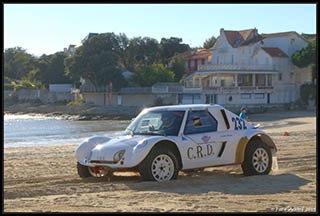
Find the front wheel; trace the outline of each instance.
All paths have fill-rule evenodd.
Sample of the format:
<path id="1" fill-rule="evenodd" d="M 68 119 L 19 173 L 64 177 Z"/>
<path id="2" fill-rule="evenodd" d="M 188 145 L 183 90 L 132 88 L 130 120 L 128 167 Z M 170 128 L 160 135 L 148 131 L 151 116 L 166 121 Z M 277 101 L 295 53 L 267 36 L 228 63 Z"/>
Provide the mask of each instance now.
<path id="1" fill-rule="evenodd" d="M 92 176 L 89 171 L 89 167 L 83 165 L 78 162 L 77 163 L 77 167 L 78 175 L 82 178 L 90 177 Z"/>
<path id="2" fill-rule="evenodd" d="M 77 163 L 77 168 L 78 174 L 81 178 L 92 177 L 108 177 L 112 176 L 113 172 L 109 169 L 106 167 L 98 167 L 100 166 L 94 167 L 90 167 L 82 165 L 78 162 Z"/>
<path id="3" fill-rule="evenodd" d="M 242 165 L 242 169 L 244 173 L 244 175 L 248 176 L 253 175 L 264 175 L 268 174 L 271 170 L 272 164 L 272 154 L 268 146 L 264 143 L 258 140 L 249 143 L 247 148 L 246 148 L 244 161 Z"/>
<path id="4" fill-rule="evenodd" d="M 172 180 L 177 178 L 178 174 L 178 161 L 174 153 L 168 149 L 163 147 L 159 147 L 152 150 L 139 166 L 139 170 L 141 177 L 142 175 L 143 180 L 151 180 L 160 182 Z"/>

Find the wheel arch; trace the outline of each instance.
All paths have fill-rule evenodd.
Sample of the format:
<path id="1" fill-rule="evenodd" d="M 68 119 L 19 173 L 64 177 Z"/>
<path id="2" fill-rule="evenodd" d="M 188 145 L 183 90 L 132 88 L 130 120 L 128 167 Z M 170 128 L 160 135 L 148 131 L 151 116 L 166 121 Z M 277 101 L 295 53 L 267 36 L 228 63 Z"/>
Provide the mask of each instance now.
<path id="1" fill-rule="evenodd" d="M 249 144 L 256 140 L 258 140 L 266 144 L 269 148 L 271 150 L 272 156 L 275 156 L 277 151 L 276 145 L 275 144 L 271 138 L 266 134 L 262 133 L 258 133 L 254 134 L 250 137 L 242 137 L 239 141 L 237 145 L 235 160 L 235 163 L 243 163 L 244 161 L 245 156 L 245 152 Z"/>
<path id="2" fill-rule="evenodd" d="M 160 146 L 162 146 L 166 147 L 171 150 L 172 150 L 172 152 L 176 155 L 178 162 L 178 164 L 179 168 L 177 169 L 181 170 L 182 168 L 182 160 L 180 152 L 176 144 L 176 143 L 173 142 L 169 140 L 162 140 L 160 141 L 153 145 L 153 146 L 149 152 L 149 153 L 154 149 Z"/>

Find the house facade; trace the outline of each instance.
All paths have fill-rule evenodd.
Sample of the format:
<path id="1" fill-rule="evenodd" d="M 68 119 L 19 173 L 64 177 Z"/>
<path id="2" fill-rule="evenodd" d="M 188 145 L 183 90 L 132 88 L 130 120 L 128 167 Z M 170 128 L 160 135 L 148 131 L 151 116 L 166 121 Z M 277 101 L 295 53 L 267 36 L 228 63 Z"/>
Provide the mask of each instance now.
<path id="1" fill-rule="evenodd" d="M 198 70 L 199 67 L 205 65 L 211 64 L 211 51 L 207 49 L 200 49 L 196 50 L 189 50 L 185 52 L 178 54 L 180 56 L 184 57 L 186 60 L 185 65 L 188 70 L 188 72 L 186 73 L 190 74 Z M 169 60 L 169 66 L 172 59 L 171 57 Z"/>
<path id="2" fill-rule="evenodd" d="M 68 48 L 64 48 L 64 53 L 69 54 L 67 55 L 71 55 L 75 52 L 76 46 L 77 45 L 71 45 L 73 44 L 69 45 L 69 47 Z"/>
<path id="3" fill-rule="evenodd" d="M 198 70 L 189 75 L 184 81 L 184 86 L 182 98 L 182 103 L 211 103 L 243 105 L 252 104 L 282 104 L 294 102 L 299 98 L 299 85 L 309 80 L 309 77 L 298 84 L 296 76 L 306 72 L 292 65 L 291 57 L 293 53 L 307 46 L 309 42 L 295 32 L 287 32 L 268 34 L 258 34 L 258 29 L 251 29 L 239 31 L 229 31 L 222 28 L 220 31 L 220 35 L 214 46 L 210 49 L 211 55 L 211 61 L 207 64 L 198 66 Z"/>

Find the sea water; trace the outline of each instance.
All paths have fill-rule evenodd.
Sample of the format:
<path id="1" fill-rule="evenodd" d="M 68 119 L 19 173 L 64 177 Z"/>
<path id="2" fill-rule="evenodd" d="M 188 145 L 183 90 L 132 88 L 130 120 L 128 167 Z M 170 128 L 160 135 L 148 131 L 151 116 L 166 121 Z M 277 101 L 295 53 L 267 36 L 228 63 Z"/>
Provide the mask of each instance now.
<path id="1" fill-rule="evenodd" d="M 110 120 L 88 121 L 78 121 L 66 120 L 56 117 L 49 117 L 42 115 L 32 115 L 26 114 L 24 115 L 4 114 L 4 148 L 13 147 L 43 146 L 46 145 L 59 145 L 78 144 L 88 137 L 99 135 L 106 136 L 112 138 L 121 135 L 130 122 L 121 120 Z"/>

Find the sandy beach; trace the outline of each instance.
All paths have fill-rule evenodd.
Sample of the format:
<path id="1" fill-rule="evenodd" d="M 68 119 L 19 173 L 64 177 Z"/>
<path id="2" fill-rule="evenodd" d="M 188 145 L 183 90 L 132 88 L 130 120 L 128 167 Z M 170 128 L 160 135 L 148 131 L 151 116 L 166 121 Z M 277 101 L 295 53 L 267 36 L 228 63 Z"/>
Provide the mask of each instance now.
<path id="1" fill-rule="evenodd" d="M 4 212 L 278 212 L 316 212 L 316 111 L 292 111 L 285 112 L 255 114 L 249 116 L 253 121 L 262 125 L 264 130 L 274 139 L 278 149 L 278 160 L 279 170 L 264 176 L 244 176 L 240 166 L 212 168 L 206 168 L 203 172 L 187 174 L 180 172 L 178 179 L 173 181 L 161 183 L 141 181 L 139 173 L 116 173 L 112 178 L 93 178 L 81 179 L 77 174 L 74 150 L 78 145 L 13 148 L 4 148 Z M 285 131 L 289 132 L 289 136 L 282 136 Z"/>

